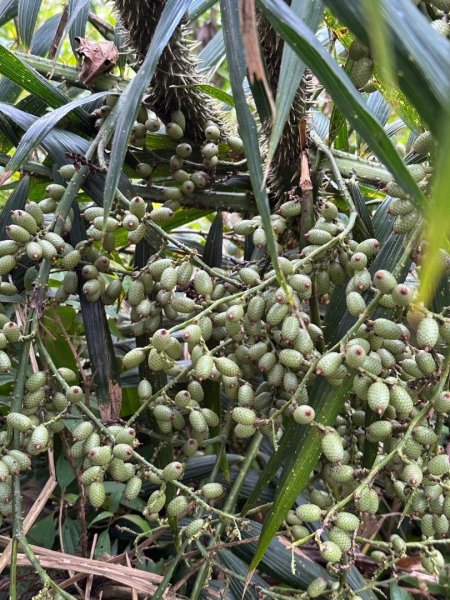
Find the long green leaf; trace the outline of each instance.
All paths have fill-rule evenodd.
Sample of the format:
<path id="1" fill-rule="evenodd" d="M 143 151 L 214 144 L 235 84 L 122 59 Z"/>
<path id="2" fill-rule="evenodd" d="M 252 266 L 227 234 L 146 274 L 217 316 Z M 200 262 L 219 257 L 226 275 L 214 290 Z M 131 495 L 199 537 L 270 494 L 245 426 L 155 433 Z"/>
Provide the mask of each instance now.
<path id="1" fill-rule="evenodd" d="M 18 26 L 19 34 L 22 44 L 25 46 L 26 50 L 29 50 L 32 38 L 36 24 L 42 0 L 19 0 L 18 7 Z"/>
<path id="2" fill-rule="evenodd" d="M 450 122 L 448 116 L 441 125 L 443 131 L 439 145 L 439 157 L 436 165 L 432 199 L 428 207 L 427 216 L 426 238 L 427 242 L 424 259 L 420 271 L 420 277 L 419 300 L 427 304 L 431 301 L 435 288 L 443 271 L 443 262 L 440 256 L 440 249 L 445 247 L 450 231 L 450 207 L 449 203 L 450 187 Z M 450 117 L 450 103 L 447 113 Z"/>
<path id="3" fill-rule="evenodd" d="M 100 92 L 91 96 L 78 99 L 68 103 L 53 111 L 46 114 L 35 122 L 24 134 L 21 139 L 18 147 L 15 153 L 7 165 L 6 170 L 15 171 L 20 168 L 22 163 L 30 152 L 35 149 L 48 134 L 56 125 L 59 121 L 73 110 L 78 107 L 104 97 L 108 92 Z"/>
<path id="4" fill-rule="evenodd" d="M 410 0 L 383 1 L 382 9 L 385 25 L 391 36 L 397 64 L 397 74 L 400 87 L 425 121 L 438 133 L 440 124 L 436 116 L 442 113 L 450 93 L 450 42 L 432 29 L 424 16 Z M 361 0 L 325 0 L 331 11 L 365 43 L 369 44 L 369 30 L 371 26 L 364 17 Z"/>
<path id="5" fill-rule="evenodd" d="M 234 107 L 234 100 L 233 96 L 221 89 L 208 84 L 195 84 L 191 85 L 179 86 L 177 87 L 192 88 L 197 89 L 202 91 L 212 98 L 213 98 L 231 107 Z"/>
<path id="6" fill-rule="evenodd" d="M 342 112 L 379 158 L 386 166 L 404 189 L 411 194 L 412 199 L 418 206 L 425 205 L 425 198 L 410 174 L 395 147 L 380 124 L 373 115 L 349 78 L 320 43 L 308 27 L 283 3 L 278 3 L 274 0 L 259 0 L 262 10 L 282 38 L 292 46 L 295 51 L 306 63 L 326 87 L 328 91 Z"/>
<path id="7" fill-rule="evenodd" d="M 17 16 L 18 6 L 18 0 L 0 0 L 0 26 L 1 26 L 10 20 Z"/>
<path id="8" fill-rule="evenodd" d="M 189 4 L 189 0 L 168 0 L 163 11 L 144 61 L 132 82 L 127 87 L 121 96 L 118 103 L 117 118 L 111 153 L 111 160 L 105 184 L 104 200 L 105 220 L 108 216 L 116 191 L 127 150 L 128 140 L 144 94 L 155 72 L 160 57 Z"/>
<path id="9" fill-rule="evenodd" d="M 408 591 L 403 589 L 399 587 L 398 583 L 394 581 L 392 581 L 389 588 L 391 600 L 412 600 L 413 597 L 411 595 Z"/>
<path id="10" fill-rule="evenodd" d="M 69 98 L 56 87 L 50 83 L 41 75 L 16 56 L 5 47 L 0 45 L 0 73 L 5 76 L 25 90 L 37 96 L 46 102 L 51 108 L 57 108 L 69 101 Z"/>
<path id="11" fill-rule="evenodd" d="M 197 67 L 198 72 L 203 73 L 207 72 L 209 79 L 215 73 L 225 58 L 225 48 L 223 35 L 223 31 L 221 28 L 213 38 L 201 52 L 198 57 L 199 63 Z"/>
<path id="12" fill-rule="evenodd" d="M 236 113 L 241 137 L 243 141 L 253 190 L 258 210 L 266 236 L 267 246 L 273 266 L 280 284 L 284 284 L 284 277 L 278 265 L 278 255 L 275 237 L 272 226 L 268 196 L 263 184 L 263 175 L 256 123 L 249 108 L 243 85 L 245 76 L 245 58 L 239 20 L 239 6 L 237 0 L 221 0 L 221 5 L 226 53 L 230 71 L 230 80 L 236 107 Z"/>
<path id="13" fill-rule="evenodd" d="M 289 45 L 285 44 L 282 57 L 276 99 L 276 116 L 273 123 L 269 145 L 268 153 L 266 161 L 269 165 L 273 158 L 287 120 L 299 86 L 305 71 L 306 64 L 301 60 L 298 57 Z M 312 31 L 316 31 L 321 19 L 323 12 L 323 0 L 293 0 L 291 7 L 292 11 L 308 25 Z"/>
<path id="14" fill-rule="evenodd" d="M 320 433 L 318 429 L 307 426 L 300 426 L 291 420 L 284 433 L 280 447 L 273 455 L 265 470 L 272 477 L 279 468 L 283 468 L 281 479 L 278 485 L 275 500 L 264 522 L 259 542 L 250 566 L 250 571 L 254 571 L 264 555 L 272 540 L 298 495 L 308 483 L 310 475 L 321 455 Z M 316 420 L 325 425 L 333 424 L 343 406 L 351 388 L 353 378 L 349 376 L 340 388 L 331 388 L 327 382 L 320 378 L 310 395 L 314 400 L 314 408 L 316 412 Z M 267 479 L 263 473 L 250 500 L 253 500 Z"/>

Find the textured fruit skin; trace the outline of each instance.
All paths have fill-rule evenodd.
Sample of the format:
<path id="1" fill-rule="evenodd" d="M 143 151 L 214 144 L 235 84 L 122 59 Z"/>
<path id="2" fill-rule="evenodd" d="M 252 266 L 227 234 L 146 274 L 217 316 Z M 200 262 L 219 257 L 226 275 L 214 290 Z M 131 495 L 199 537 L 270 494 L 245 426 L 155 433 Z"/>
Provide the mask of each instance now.
<path id="1" fill-rule="evenodd" d="M 174 517 L 178 518 L 188 507 L 188 501 L 185 496 L 178 496 L 169 502 L 166 508 L 166 512 L 169 517 Z"/>
<path id="2" fill-rule="evenodd" d="M 99 509 L 103 504 L 106 498 L 105 486 L 102 481 L 93 481 L 89 486 L 88 490 L 88 494 L 89 500 L 94 508 Z"/>
<path id="3" fill-rule="evenodd" d="M 372 410 L 378 414 L 382 414 L 386 409 L 389 404 L 390 396 L 389 388 L 384 382 L 376 381 L 369 387 L 367 400 L 369 405 Z"/>
<path id="4" fill-rule="evenodd" d="M 417 343 L 420 348 L 428 349 L 432 348 L 436 345 L 439 335 L 439 326 L 436 320 L 431 317 L 426 317 L 420 321 L 417 330 Z"/>
<path id="5" fill-rule="evenodd" d="M 142 487 L 142 483 L 143 483 L 141 478 L 135 475 L 129 479 L 125 487 L 124 496 L 127 500 L 132 501 L 138 497 Z"/>
<path id="6" fill-rule="evenodd" d="M 375 490 L 367 487 L 366 487 L 361 490 L 359 497 L 355 498 L 355 503 L 361 512 L 366 512 L 374 515 L 377 511 L 379 506 L 379 501 L 378 496 Z"/>
<path id="7" fill-rule="evenodd" d="M 297 406 L 293 413 L 293 417 L 296 422 L 302 425 L 306 425 L 311 423 L 315 417 L 315 413 L 314 409 L 310 406 L 306 405 L 300 405 L 302 406 Z"/>
<path id="8" fill-rule="evenodd" d="M 302 521 L 307 522 L 311 522 L 318 521 L 321 516 L 321 511 L 320 507 L 314 504 L 302 504 L 296 508 L 295 513 L 298 518 Z"/>
<path id="9" fill-rule="evenodd" d="M 165 481 L 173 481 L 178 479 L 182 476 L 184 468 L 182 463 L 175 461 L 168 464 L 163 470 L 162 476 Z"/>
<path id="10" fill-rule="evenodd" d="M 327 581 L 324 577 L 320 577 L 313 580 L 308 586 L 306 590 L 309 598 L 317 598 L 322 595 L 325 591 L 327 587 Z"/>
<path id="11" fill-rule="evenodd" d="M 327 541 L 322 544 L 320 551 L 322 556 L 324 560 L 331 563 L 335 563 L 341 560 L 342 555 L 342 551 L 337 544 L 331 541 Z"/>
<path id="12" fill-rule="evenodd" d="M 321 441 L 322 452 L 329 461 L 334 463 L 342 460 L 344 455 L 344 451 L 341 438 L 336 432 L 327 432 L 324 436 Z"/>
<path id="13" fill-rule="evenodd" d="M 360 524 L 359 518 L 355 515 L 351 513 L 347 512 L 342 512 L 337 514 L 335 521 L 336 526 L 345 531 L 352 532 L 358 529 Z"/>
<path id="14" fill-rule="evenodd" d="M 224 487 L 219 483 L 207 483 L 202 486 L 201 490 L 205 498 L 209 500 L 215 499 L 221 496 L 224 492 Z"/>
<path id="15" fill-rule="evenodd" d="M 316 371 L 317 374 L 321 374 L 327 377 L 333 376 L 338 370 L 342 363 L 343 358 L 341 354 L 336 352 L 329 352 L 320 359 L 317 364 Z"/>
<path id="16" fill-rule="evenodd" d="M 427 465 L 427 469 L 429 473 L 433 476 L 437 477 L 441 477 L 448 474 L 450 471 L 450 464 L 448 456 L 446 454 L 442 454 L 433 457 L 429 461 Z"/>

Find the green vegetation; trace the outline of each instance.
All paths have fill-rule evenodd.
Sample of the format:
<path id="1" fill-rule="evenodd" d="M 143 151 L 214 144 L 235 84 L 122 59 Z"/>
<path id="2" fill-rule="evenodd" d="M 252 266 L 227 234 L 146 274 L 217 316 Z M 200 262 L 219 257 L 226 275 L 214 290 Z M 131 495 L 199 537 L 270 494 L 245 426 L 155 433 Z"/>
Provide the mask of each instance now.
<path id="1" fill-rule="evenodd" d="M 450 519 L 450 466 L 448 448 L 450 401 L 450 102 L 450 0 L 293 0 L 289 4 L 278 0 L 114 0 L 69 0 L 57 5 L 39 0 L 0 0 L 0 325 L 0 599 L 217 598 L 400 600 L 447 598 Z"/>

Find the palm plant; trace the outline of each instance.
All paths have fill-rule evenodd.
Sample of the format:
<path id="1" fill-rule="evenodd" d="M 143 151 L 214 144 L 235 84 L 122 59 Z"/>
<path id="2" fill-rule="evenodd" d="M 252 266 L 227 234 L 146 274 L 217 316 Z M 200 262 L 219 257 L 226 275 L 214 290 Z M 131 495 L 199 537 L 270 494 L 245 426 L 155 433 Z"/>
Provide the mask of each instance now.
<path id="1" fill-rule="evenodd" d="M 69 0 L 55 9 L 38 0 L 1 0 L 0 5 L 0 155 L 3 208 L 0 218 L 0 377 L 3 423 L 0 433 L 0 513 L 3 519 L 0 594 L 12 598 L 176 598 L 380 598 L 446 597 L 446 558 L 450 513 L 450 467 L 446 445 L 450 407 L 448 198 L 450 157 L 450 3 L 446 0 L 323 0 L 219 0 L 115 0 Z"/>

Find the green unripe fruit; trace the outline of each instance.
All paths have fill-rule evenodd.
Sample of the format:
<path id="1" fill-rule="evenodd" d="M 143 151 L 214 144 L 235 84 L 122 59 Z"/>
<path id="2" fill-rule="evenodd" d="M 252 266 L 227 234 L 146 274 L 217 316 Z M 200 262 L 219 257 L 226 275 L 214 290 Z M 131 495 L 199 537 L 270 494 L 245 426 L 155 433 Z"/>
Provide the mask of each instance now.
<path id="1" fill-rule="evenodd" d="M 219 148 L 218 145 L 212 142 L 209 142 L 202 147 L 202 156 L 207 159 L 211 159 L 216 156 L 217 156 L 219 152 Z"/>
<path id="2" fill-rule="evenodd" d="M 224 375 L 230 377 L 236 377 L 240 375 L 240 370 L 238 365 L 233 361 L 228 358 L 224 357 L 220 357 L 213 360 L 218 371 Z"/>
<path id="3" fill-rule="evenodd" d="M 445 454 L 440 454 L 442 455 L 437 455 L 430 459 L 427 465 L 427 469 L 430 475 L 437 477 L 441 477 L 448 474 L 450 471 L 450 465 L 448 456 Z"/>
<path id="4" fill-rule="evenodd" d="M 194 410 L 189 413 L 189 421 L 193 431 L 199 433 L 203 433 L 208 431 L 208 426 L 206 420 L 204 416 L 201 411 Z"/>
<path id="5" fill-rule="evenodd" d="M 339 562 L 342 557 L 342 551 L 337 544 L 331 541 L 327 541 L 322 544 L 320 551 L 323 559 L 328 562 L 333 563 Z"/>
<path id="6" fill-rule="evenodd" d="M 424 426 L 417 426 L 413 431 L 413 435 L 414 439 L 424 446 L 428 446 L 437 443 L 438 437 L 434 430 L 428 427 Z"/>
<path id="7" fill-rule="evenodd" d="M 436 412 L 441 413 L 450 413 L 450 391 L 444 391 L 434 399 L 433 405 Z"/>
<path id="8" fill-rule="evenodd" d="M 316 373 L 320 375 L 324 375 L 326 377 L 330 377 L 336 374 L 338 370 L 342 363 L 343 358 L 341 354 L 336 352 L 329 352 L 320 358 L 318 362 L 316 368 Z"/>
<path id="9" fill-rule="evenodd" d="M 420 485 L 423 479 L 423 474 L 422 470 L 418 465 L 414 463 L 410 463 L 404 467 L 402 472 L 401 477 L 404 482 L 412 487 L 416 487 Z"/>
<path id="10" fill-rule="evenodd" d="M 237 438 L 241 438 L 243 439 L 247 438 L 252 437 L 255 432 L 255 428 L 253 426 L 249 425 L 244 425 L 239 423 L 234 427 L 234 432 Z"/>
<path id="11" fill-rule="evenodd" d="M 390 390 L 390 398 L 389 403 L 394 407 L 398 414 L 405 418 L 410 414 L 413 408 L 413 401 L 408 391 L 404 388 L 398 385 L 394 385 Z"/>
<path id="12" fill-rule="evenodd" d="M 116 444 L 113 449 L 113 456 L 120 459 L 124 461 L 130 460 L 132 458 L 133 454 L 133 448 L 129 444 L 125 444 L 124 443 L 120 444 Z"/>
<path id="13" fill-rule="evenodd" d="M 182 127 L 177 123 L 173 122 L 171 122 L 166 124 L 166 134 L 172 139 L 176 141 L 180 140 L 183 136 L 184 132 Z"/>
<path id="14" fill-rule="evenodd" d="M 437 322 L 431 317 L 426 317 L 420 321 L 417 330 L 417 342 L 418 346 L 422 348 L 429 349 L 433 348 L 437 342 L 439 337 L 439 326 Z"/>
<path id="15" fill-rule="evenodd" d="M 57 184 L 49 184 L 46 188 L 46 192 L 49 197 L 55 200 L 60 200 L 64 194 L 66 189 L 64 186 Z"/>
<path id="16" fill-rule="evenodd" d="M 138 393 L 138 397 L 142 400 L 149 399 L 152 395 L 152 387 L 149 381 L 145 379 L 144 379 L 139 382 L 139 383 L 137 391 Z"/>
<path id="17" fill-rule="evenodd" d="M 20 471 L 28 471 L 31 467 L 31 460 L 29 456 L 25 453 L 20 450 L 14 449 L 8 450 L 8 456 L 10 457 L 18 464 Z"/>
<path id="18" fill-rule="evenodd" d="M 213 369 L 214 365 L 214 360 L 212 356 L 208 354 L 203 354 L 198 360 L 195 366 L 194 373 L 196 378 L 200 381 L 204 380 L 209 378 Z"/>
<path id="19" fill-rule="evenodd" d="M 95 509 L 99 509 L 105 501 L 106 497 L 105 487 L 103 481 L 93 481 L 89 486 L 88 490 L 88 494 L 89 500 L 91 504 Z"/>
<path id="20" fill-rule="evenodd" d="M 234 408 L 232 412 L 232 418 L 238 423 L 242 425 L 247 425 L 245 426 L 253 425 L 256 419 L 256 413 L 251 409 L 238 406 Z"/>
<path id="21" fill-rule="evenodd" d="M 379 505 L 379 501 L 378 496 L 375 490 L 368 487 L 364 487 L 361 491 L 358 497 L 355 498 L 355 503 L 358 509 L 362 512 L 366 512 L 371 514 L 375 514 L 378 510 Z"/>
<path id="22" fill-rule="evenodd" d="M 14 241 L 21 245 L 27 243 L 31 239 L 31 235 L 29 231 L 23 227 L 16 225 L 12 224 L 6 227 L 6 232 L 9 238 Z"/>
<path id="23" fill-rule="evenodd" d="M 216 427 L 220 424 L 220 420 L 218 415 L 213 411 L 211 409 L 205 408 L 201 408 L 201 411 L 209 427 Z"/>
<path id="24" fill-rule="evenodd" d="M 175 151 L 177 155 L 178 156 L 182 158 L 186 158 L 191 155 L 192 151 L 192 147 L 187 143 L 181 143 L 176 146 L 176 147 Z"/>
<path id="25" fill-rule="evenodd" d="M 392 297 L 397 306 L 409 306 L 414 298 L 415 293 L 414 289 L 403 284 L 398 284 L 392 291 Z"/>
<path id="26" fill-rule="evenodd" d="M 332 467 L 329 471 L 329 478 L 332 483 L 349 483 L 354 477 L 354 470 L 352 466 L 348 465 L 339 465 Z"/>
<path id="27" fill-rule="evenodd" d="M 66 164 L 66 165 L 61 166 L 59 170 L 59 173 L 63 179 L 68 180 L 70 180 L 76 172 L 76 169 L 74 165 L 70 164 Z"/>
<path id="28" fill-rule="evenodd" d="M 184 532 L 186 537 L 190 539 L 197 537 L 201 533 L 205 527 L 206 523 L 205 519 L 199 518 L 192 521 L 185 527 Z"/>
<path id="29" fill-rule="evenodd" d="M 430 375 L 436 371 L 437 365 L 432 355 L 428 351 L 422 350 L 417 353 L 415 357 L 416 363 L 420 370 L 424 375 Z"/>
<path id="30" fill-rule="evenodd" d="M 87 486 L 91 485 L 94 481 L 103 481 L 104 472 L 103 468 L 99 466 L 92 466 L 85 470 L 81 475 L 80 479 L 83 485 Z"/>
<path id="31" fill-rule="evenodd" d="M 352 532 L 357 530 L 360 526 L 360 522 L 359 518 L 355 515 L 351 513 L 347 512 L 341 512 L 336 515 L 335 524 L 339 528 L 344 531 Z"/>
<path id="32" fill-rule="evenodd" d="M 39 261 L 42 257 L 42 250 L 41 246 L 38 242 L 30 241 L 26 246 L 26 253 L 29 259 L 33 261 Z"/>
<path id="33" fill-rule="evenodd" d="M 124 498 L 130 501 L 134 500 L 138 497 L 142 487 L 142 479 L 134 474 L 128 481 L 125 488 L 124 494 Z"/>
<path id="34" fill-rule="evenodd" d="M 281 364 L 286 367 L 295 371 L 299 370 L 302 364 L 303 360 L 303 355 L 299 352 L 295 350 L 291 349 L 282 349 L 279 354 L 279 360 Z"/>
<path id="35" fill-rule="evenodd" d="M 385 383 L 377 381 L 372 384 L 369 388 L 367 398 L 368 404 L 373 411 L 380 415 L 385 411 L 389 404 L 390 396 L 389 387 Z"/>
<path id="36" fill-rule="evenodd" d="M 206 127 L 204 132 L 205 136 L 208 141 L 217 141 L 220 137 L 220 130 L 216 125 L 212 124 L 211 124 Z"/>
<path id="37" fill-rule="evenodd" d="M 390 542 L 394 551 L 402 555 L 406 552 L 406 542 L 399 535 L 395 534 L 393 534 L 390 538 Z"/>
<path id="38" fill-rule="evenodd" d="M 449 521 L 447 517 L 443 514 L 441 515 L 434 514 L 436 515 L 433 515 L 433 526 L 437 535 L 440 536 L 446 535 L 449 529 Z"/>
<path id="39" fill-rule="evenodd" d="M 71 386 L 66 392 L 66 397 L 69 402 L 73 402 L 76 403 L 79 401 L 83 399 L 84 395 L 83 390 L 78 386 Z"/>
<path id="40" fill-rule="evenodd" d="M 3 325 L 2 331 L 9 342 L 14 343 L 18 342 L 21 336 L 21 331 L 19 327 L 15 322 L 9 321 Z"/>
<path id="41" fill-rule="evenodd" d="M 376 421 L 370 425 L 367 429 L 367 437 L 369 441 L 374 442 L 384 441 L 390 438 L 392 434 L 392 422 L 385 420 Z"/>
<path id="42" fill-rule="evenodd" d="M 63 367 L 62 367 L 58 369 L 58 372 L 65 382 L 71 384 L 75 383 L 77 379 L 77 376 L 75 372 L 71 369 Z"/>
<path id="43" fill-rule="evenodd" d="M 434 550 L 428 554 L 423 554 L 421 557 L 421 563 L 425 570 L 429 573 L 433 575 L 440 575 L 441 571 L 445 566 L 446 562 L 444 558 L 438 550 Z M 433 1 L 436 2 L 436 0 Z"/>
<path id="44" fill-rule="evenodd" d="M 367 309 L 365 301 L 361 295 L 357 291 L 353 291 L 346 295 L 346 303 L 349 313 L 353 316 L 357 317 Z"/>
<path id="45" fill-rule="evenodd" d="M 317 598 L 323 594 L 326 590 L 327 586 L 327 581 L 324 577 L 320 577 L 313 580 L 308 586 L 306 591 L 309 598 Z"/>
<path id="46" fill-rule="evenodd" d="M 37 450 L 39 450 L 47 448 L 49 441 L 49 431 L 45 425 L 42 424 L 35 427 L 32 433 L 30 440 L 32 446 Z"/>
<path id="47" fill-rule="evenodd" d="M 196 291 L 199 295 L 207 297 L 210 296 L 213 289 L 213 285 L 211 277 L 206 271 L 201 270 L 197 270 L 194 276 L 194 286 Z"/>
<path id="48" fill-rule="evenodd" d="M 363 88 L 367 83 L 371 77 L 373 72 L 374 67 L 374 63 L 372 59 L 367 56 L 364 56 L 353 63 L 350 74 L 350 78 L 356 87 L 359 89 Z"/>
<path id="49" fill-rule="evenodd" d="M 352 540 L 349 534 L 343 530 L 337 527 L 335 527 L 329 530 L 329 537 L 331 541 L 335 543 L 344 553 L 350 550 L 352 546 Z"/>
<path id="50" fill-rule="evenodd" d="M 342 461 L 344 454 L 344 450 L 341 437 L 335 431 L 331 431 L 326 433 L 323 437 L 321 441 L 321 445 L 322 451 L 325 456 L 329 461 L 333 463 Z"/>
<path id="51" fill-rule="evenodd" d="M 171 462 L 163 469 L 162 476 L 165 481 L 171 481 L 178 480 L 182 476 L 184 469 L 183 464 L 179 462 Z"/>
<path id="52" fill-rule="evenodd" d="M 168 222 L 173 216 L 174 212 L 170 208 L 164 207 L 159 207 L 151 210 L 149 217 L 157 224 L 163 224 Z"/>
<path id="53" fill-rule="evenodd" d="M 86 421 L 79 424 L 72 433 L 73 438 L 75 441 L 82 440 L 86 440 L 94 431 L 94 425 L 90 421 Z"/>
<path id="54" fill-rule="evenodd" d="M 315 417 L 315 411 L 311 406 L 307 405 L 301 405 L 296 407 L 293 413 L 293 417 L 296 422 L 302 425 L 307 425 L 314 421 Z"/>
<path id="55" fill-rule="evenodd" d="M 38 225 L 40 226 L 43 224 L 44 220 L 44 215 L 39 205 L 35 202 L 31 201 L 27 201 L 26 205 L 25 206 L 25 212 L 26 212 L 31 215 Z"/>
<path id="56" fill-rule="evenodd" d="M 14 268 L 16 264 L 16 258 L 10 255 L 7 255 L 5 256 L 0 257 L 0 276 L 6 275 L 8 273 Z"/>
<path id="57" fill-rule="evenodd" d="M 160 512 L 164 506 L 166 501 L 166 496 L 163 490 L 157 490 L 151 494 L 148 500 L 146 510 L 149 515 L 156 514 Z"/>
<path id="58" fill-rule="evenodd" d="M 253 241 L 254 244 L 256 248 L 263 248 L 266 246 L 267 242 L 266 235 L 264 230 L 262 227 L 258 227 L 254 232 L 252 237 Z"/>
<path id="59" fill-rule="evenodd" d="M 126 482 L 135 475 L 136 466 L 130 463 L 126 463 L 122 460 L 117 458 L 113 458 L 108 465 L 109 472 L 114 480 L 118 482 Z"/>
<path id="60" fill-rule="evenodd" d="M 382 338 L 389 340 L 395 340 L 401 338 L 402 332 L 400 326 L 396 323 L 390 320 L 384 318 L 380 318 L 375 320 L 372 324 L 374 333 Z"/>
<path id="61" fill-rule="evenodd" d="M 202 493 L 207 500 L 211 500 L 215 499 L 219 497 L 224 493 L 224 489 L 221 483 L 208 483 L 203 485 L 201 489 Z"/>
<path id="62" fill-rule="evenodd" d="M 143 363 L 145 359 L 146 355 L 144 350 L 136 348 L 130 351 L 123 357 L 122 362 L 122 367 L 125 371 L 136 367 Z"/>
<path id="63" fill-rule="evenodd" d="M 348 50 L 349 56 L 351 60 L 356 61 L 368 56 L 369 52 L 368 48 L 363 44 L 356 38 L 355 38 L 350 45 Z"/>
<path id="64" fill-rule="evenodd" d="M 358 368 L 363 366 L 366 357 L 366 353 L 365 349 L 361 346 L 357 344 L 347 345 L 347 347 L 345 356 L 345 360 L 349 367 L 354 368 Z"/>
<path id="65" fill-rule="evenodd" d="M 112 458 L 112 454 L 110 446 L 98 446 L 91 449 L 87 454 L 87 456 L 92 464 L 104 467 L 108 466 Z"/>
<path id="66" fill-rule="evenodd" d="M 65 269 L 69 271 L 73 269 L 77 266 L 81 259 L 81 253 L 77 250 L 73 250 L 64 256 L 61 261 L 61 266 Z"/>
<path id="67" fill-rule="evenodd" d="M 20 413 L 12 412 L 8 414 L 6 419 L 8 426 L 21 432 L 25 432 L 33 429 L 33 423 L 29 417 Z"/>
<path id="68" fill-rule="evenodd" d="M 167 506 L 166 512 L 169 517 L 173 517 L 178 518 L 181 514 L 187 510 L 188 506 L 188 501 L 185 496 L 178 496 L 171 500 Z"/>
<path id="69" fill-rule="evenodd" d="M 27 212 L 23 210 L 12 210 L 11 215 L 12 223 L 21 227 L 25 229 L 32 235 L 36 235 L 38 228 L 37 223 L 33 216 Z"/>
<path id="70" fill-rule="evenodd" d="M 47 374 L 43 371 L 38 371 L 29 376 L 25 383 L 25 388 L 30 392 L 35 392 L 45 385 L 47 378 Z"/>
<path id="71" fill-rule="evenodd" d="M 320 507 L 314 504 L 302 504 L 295 509 L 295 513 L 298 518 L 302 521 L 307 522 L 312 522 L 317 521 L 320 519 L 322 512 Z"/>

